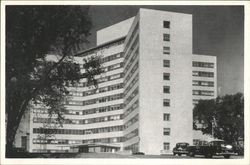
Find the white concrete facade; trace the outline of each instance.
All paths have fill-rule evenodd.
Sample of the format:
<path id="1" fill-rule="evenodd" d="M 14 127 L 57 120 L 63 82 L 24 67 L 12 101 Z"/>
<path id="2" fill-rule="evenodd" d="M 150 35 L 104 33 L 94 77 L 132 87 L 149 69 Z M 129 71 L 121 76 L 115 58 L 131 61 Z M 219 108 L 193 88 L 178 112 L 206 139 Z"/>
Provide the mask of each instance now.
<path id="1" fill-rule="evenodd" d="M 170 149 L 172 149 L 177 142 L 184 142 L 192 143 L 192 102 L 186 98 L 192 98 L 192 86 L 190 77 L 191 73 L 192 43 L 192 16 L 187 14 L 183 14 L 151 10 L 141 10 L 140 14 L 140 83 L 140 132 L 141 140 L 140 149 L 146 153 L 159 154 L 163 147 L 164 142 L 170 144 Z M 163 54 L 163 46 L 170 46 L 170 55 Z M 163 121 L 163 113 L 170 113 L 170 121 Z M 170 128 L 170 136 L 163 136 L 163 128 Z M 170 99 L 170 107 L 164 107 L 163 105 L 163 99 Z M 163 21 L 170 21 L 170 28 L 163 28 Z M 170 41 L 163 41 L 163 34 L 170 34 Z M 163 60 L 170 60 L 170 67 L 163 67 Z M 170 73 L 170 80 L 163 80 L 163 73 Z M 163 93 L 163 86 L 170 86 L 170 93 Z"/>
<path id="2" fill-rule="evenodd" d="M 123 150 L 131 150 L 134 152 L 140 152 L 157 155 L 167 153 L 171 153 L 173 148 L 177 142 L 184 142 L 193 143 L 193 100 L 216 98 L 217 94 L 216 90 L 217 86 L 216 57 L 200 55 L 193 55 L 192 48 L 192 15 L 179 13 L 145 9 L 140 9 L 136 16 L 98 31 L 97 34 L 97 47 L 88 50 L 78 55 L 75 59 L 82 65 L 82 59 L 97 53 L 104 57 L 103 66 L 106 72 L 100 76 L 104 79 L 99 85 L 99 89 L 94 93 L 88 94 L 92 89 L 84 85 L 87 80 L 82 80 L 80 84 L 76 87 L 67 87 L 73 93 L 72 100 L 65 104 L 68 111 L 65 117 L 73 120 L 73 123 L 66 123 L 51 139 L 56 139 L 64 142 L 53 141 L 48 144 L 36 144 L 42 142 L 36 141 L 38 134 L 36 129 L 44 125 L 40 119 L 34 121 L 34 118 L 40 118 L 46 119 L 47 114 L 43 114 L 33 108 L 35 113 L 30 115 L 29 152 L 49 151 L 52 152 L 62 152 L 62 150 L 69 150 L 69 146 L 73 144 L 83 144 L 93 142 L 111 143 L 118 146 Z M 192 66 L 194 62 L 213 63 L 213 68 L 197 67 Z M 213 77 L 206 77 L 194 76 L 194 71 L 209 72 L 213 72 Z M 208 86 L 204 86 L 200 83 L 194 85 L 194 81 L 211 81 Z M 201 96 L 203 90 L 208 90 L 209 96 L 205 95 Z M 164 78 L 164 73 L 170 76 L 169 80 Z M 122 84 L 119 88 L 111 86 Z M 194 95 L 197 89 L 199 94 Z M 35 117 L 36 114 L 39 113 L 39 117 Z M 165 39 L 164 34 L 168 35 Z M 166 24 L 164 27 L 164 20 Z"/>

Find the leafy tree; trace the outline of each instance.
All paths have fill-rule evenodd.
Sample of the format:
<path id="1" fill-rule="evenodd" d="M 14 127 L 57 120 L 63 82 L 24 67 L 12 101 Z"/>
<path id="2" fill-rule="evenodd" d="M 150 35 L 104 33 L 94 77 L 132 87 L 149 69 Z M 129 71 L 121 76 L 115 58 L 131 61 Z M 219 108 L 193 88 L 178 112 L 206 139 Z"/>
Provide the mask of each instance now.
<path id="1" fill-rule="evenodd" d="M 91 21 L 88 12 L 89 8 L 85 6 L 7 6 L 6 9 L 6 120 L 7 124 L 6 129 L 6 157 L 13 147 L 13 143 L 15 135 L 22 117 L 31 103 L 35 104 L 40 103 L 48 107 L 49 115 L 57 115 L 58 121 L 63 118 L 62 114 L 64 97 L 68 92 L 64 84 L 72 83 L 76 83 L 83 78 L 87 78 L 89 85 L 98 85 L 94 77 L 102 72 L 99 56 L 94 56 L 84 60 L 84 67 L 87 72 L 81 73 L 79 65 L 74 60 L 73 55 L 83 48 L 83 44 L 87 42 L 86 37 L 90 35 Z M 56 55 L 57 59 L 51 60 L 47 60 L 48 54 Z"/>
<path id="2" fill-rule="evenodd" d="M 194 108 L 193 114 L 194 116 L 194 129 L 200 129 L 204 134 L 208 134 L 212 135 L 217 138 L 224 140 L 231 143 L 236 142 L 241 138 L 244 138 L 244 98 L 242 93 L 238 93 L 234 95 L 226 95 L 222 97 L 217 97 L 216 99 L 208 100 L 200 100 L 198 104 Z M 202 128 L 197 127 L 198 120 L 204 124 Z"/>

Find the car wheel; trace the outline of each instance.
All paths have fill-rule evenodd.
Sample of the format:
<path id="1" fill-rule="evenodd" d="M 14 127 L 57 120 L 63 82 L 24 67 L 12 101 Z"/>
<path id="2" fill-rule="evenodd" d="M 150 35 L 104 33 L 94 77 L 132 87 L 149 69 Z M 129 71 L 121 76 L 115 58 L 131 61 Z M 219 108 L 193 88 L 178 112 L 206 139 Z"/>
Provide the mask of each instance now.
<path id="1" fill-rule="evenodd" d="M 190 151 L 192 152 L 189 152 L 188 154 L 190 157 L 194 157 L 195 156 L 194 152 Z"/>
<path id="2" fill-rule="evenodd" d="M 230 157 L 230 155 L 224 155 L 224 158 L 229 159 Z"/>
<path id="3" fill-rule="evenodd" d="M 177 153 L 173 153 L 174 157 L 176 154 Z"/>
<path id="4" fill-rule="evenodd" d="M 183 155 L 179 153 L 178 156 L 179 156 Z"/>

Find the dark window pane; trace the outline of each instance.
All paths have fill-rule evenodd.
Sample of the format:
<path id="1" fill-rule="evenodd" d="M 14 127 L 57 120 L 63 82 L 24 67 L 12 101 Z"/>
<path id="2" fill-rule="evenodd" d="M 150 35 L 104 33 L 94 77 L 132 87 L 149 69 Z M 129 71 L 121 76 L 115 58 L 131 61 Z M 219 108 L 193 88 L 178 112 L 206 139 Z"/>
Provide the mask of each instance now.
<path id="1" fill-rule="evenodd" d="M 166 28 L 170 28 L 170 21 L 164 21 L 163 23 L 163 27 Z"/>

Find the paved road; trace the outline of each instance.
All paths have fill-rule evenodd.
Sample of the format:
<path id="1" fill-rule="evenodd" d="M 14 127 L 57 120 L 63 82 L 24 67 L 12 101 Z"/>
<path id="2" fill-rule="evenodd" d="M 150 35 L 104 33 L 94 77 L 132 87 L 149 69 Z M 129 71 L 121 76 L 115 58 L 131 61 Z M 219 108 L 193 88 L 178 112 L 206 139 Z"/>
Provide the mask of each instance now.
<path id="1" fill-rule="evenodd" d="M 199 156 L 191 157 L 183 155 L 183 156 L 166 155 L 131 155 L 132 157 L 137 158 L 156 158 L 171 159 L 207 159 L 209 158 L 205 158 L 204 156 Z M 243 156 L 231 156 L 230 159 L 243 159 Z M 213 156 L 212 160 L 213 159 L 224 159 L 224 157 L 222 156 Z"/>
<path id="2" fill-rule="evenodd" d="M 108 153 L 80 153 L 76 155 L 75 158 L 124 158 L 141 159 L 175 159 L 208 159 L 203 156 L 199 156 L 191 157 L 183 155 L 183 156 L 165 155 L 124 155 Z M 231 156 L 230 159 L 241 159 L 244 157 L 242 156 Z M 224 157 L 220 156 L 213 156 L 213 159 L 224 159 Z"/>

